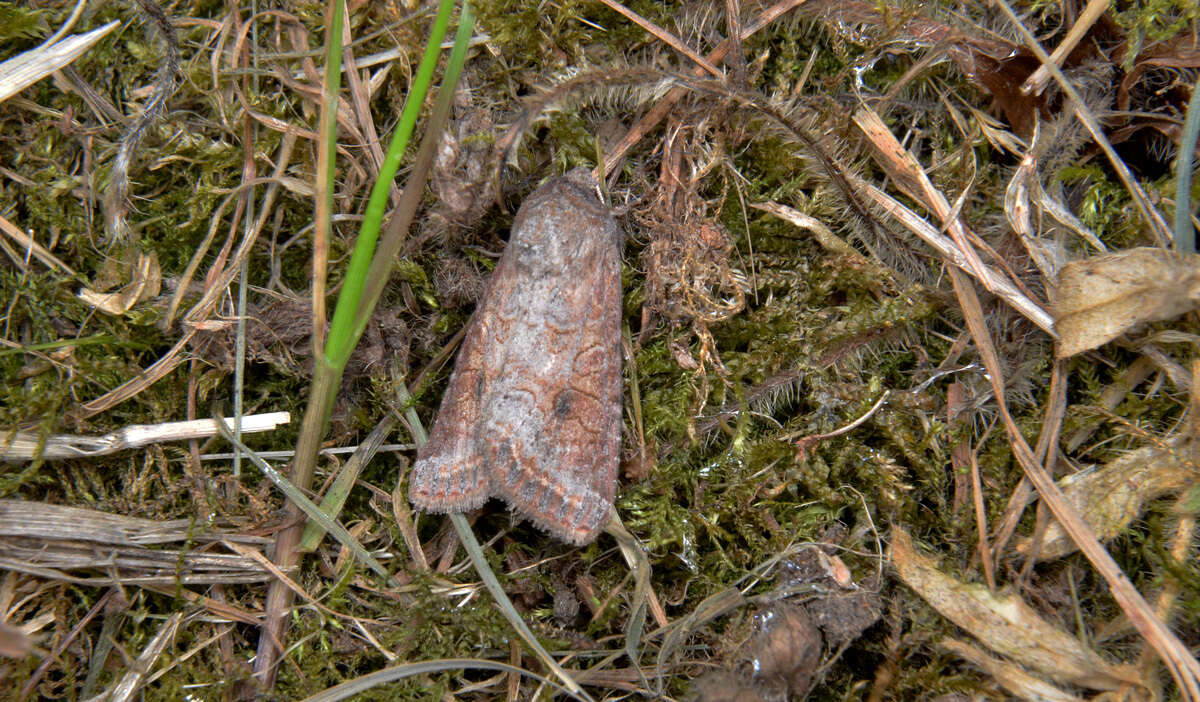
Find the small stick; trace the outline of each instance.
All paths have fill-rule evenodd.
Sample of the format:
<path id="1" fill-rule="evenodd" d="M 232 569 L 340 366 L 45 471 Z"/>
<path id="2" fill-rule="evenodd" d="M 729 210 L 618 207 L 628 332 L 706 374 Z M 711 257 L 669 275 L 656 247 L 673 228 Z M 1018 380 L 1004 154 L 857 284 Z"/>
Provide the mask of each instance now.
<path id="1" fill-rule="evenodd" d="M 217 419 L 202 419 L 147 425 L 131 425 L 101 436 L 61 435 L 46 436 L 43 447 L 40 436 L 31 432 L 18 432 L 0 444 L 0 460 L 12 463 L 32 460 L 36 457 L 48 460 L 99 456 L 161 442 L 206 438 L 219 434 Z M 241 429 L 243 433 L 256 433 L 275 430 L 279 425 L 290 423 L 290 415 L 287 411 L 244 416 Z"/>
<path id="2" fill-rule="evenodd" d="M 1067 56 L 1078 44 L 1090 28 L 1095 24 L 1108 8 L 1110 0 L 1091 0 L 1063 40 L 1050 56 L 1050 60 L 1056 66 L 1061 68 Z M 1052 78 L 1049 67 L 1042 65 L 1031 74 L 1021 86 L 1020 90 L 1023 95 L 1040 95 Z"/>
<path id="3" fill-rule="evenodd" d="M 689 47 L 680 39 L 668 31 L 649 21 L 614 0 L 601 0 L 601 2 L 632 21 L 665 43 L 682 53 L 692 61 L 717 78 L 724 78 L 723 73 L 710 61 Z"/>
<path id="4" fill-rule="evenodd" d="M 677 87 L 671 89 L 663 99 L 656 105 L 640 120 L 630 128 L 622 139 L 609 153 L 605 159 L 601 173 L 599 168 L 592 174 L 599 179 L 615 170 L 618 164 L 625 155 L 644 135 L 648 133 L 670 112 L 672 107 L 686 92 L 687 88 Z M 762 13 L 750 24 L 744 25 L 740 40 L 745 40 L 787 12 L 802 4 L 806 0 L 782 0 Z M 735 45 L 730 37 L 724 41 L 706 56 L 709 63 L 721 62 Z M 699 77 L 702 72 L 698 67 L 693 73 Z"/>

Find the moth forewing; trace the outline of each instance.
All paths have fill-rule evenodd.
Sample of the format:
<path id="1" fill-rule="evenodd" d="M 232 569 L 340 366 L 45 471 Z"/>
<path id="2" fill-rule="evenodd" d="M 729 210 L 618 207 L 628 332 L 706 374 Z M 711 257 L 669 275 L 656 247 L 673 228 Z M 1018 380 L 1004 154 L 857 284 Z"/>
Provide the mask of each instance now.
<path id="1" fill-rule="evenodd" d="M 516 217 L 510 240 L 464 341 L 454 373 L 426 447 L 421 450 L 411 478 L 410 498 L 419 509 L 437 512 L 464 511 L 476 507 L 492 495 L 502 497 L 517 512 L 561 540 L 577 544 L 591 542 L 605 522 L 614 500 L 620 449 L 621 394 L 620 375 L 620 233 L 610 211 L 595 197 L 596 185 L 586 170 L 580 169 L 544 184 L 524 201 Z"/>

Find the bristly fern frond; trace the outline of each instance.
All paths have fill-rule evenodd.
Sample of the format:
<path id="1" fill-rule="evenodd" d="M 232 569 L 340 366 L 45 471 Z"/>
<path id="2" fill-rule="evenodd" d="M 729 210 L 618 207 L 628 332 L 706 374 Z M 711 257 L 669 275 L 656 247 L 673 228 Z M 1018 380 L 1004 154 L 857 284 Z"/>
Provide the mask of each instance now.
<path id="1" fill-rule="evenodd" d="M 748 410 L 754 413 L 768 416 L 792 404 L 798 399 L 804 374 L 798 371 L 791 371 L 776 375 L 749 389 L 741 400 L 727 404 L 713 414 L 699 420 L 695 425 L 696 437 L 707 438 L 723 424 L 732 423 L 742 411 Z"/>
<path id="2" fill-rule="evenodd" d="M 861 238 L 869 247 L 881 249 L 895 239 L 895 234 L 887 230 L 860 200 L 847 180 L 837 155 L 849 151 L 843 142 L 816 128 L 810 105 L 798 100 L 778 101 L 760 93 L 732 88 L 725 82 L 695 78 L 652 67 L 632 66 L 623 69 L 579 72 L 545 89 L 529 102 L 521 116 L 496 143 L 496 170 L 509 161 L 525 133 L 546 112 L 564 107 L 569 101 L 586 99 L 629 100 L 639 105 L 659 99 L 667 90 L 677 87 L 731 102 L 734 106 L 760 115 L 787 140 L 800 146 L 804 157 L 813 159 L 848 208 L 861 229 Z M 879 253 L 885 262 L 890 258 Z"/>

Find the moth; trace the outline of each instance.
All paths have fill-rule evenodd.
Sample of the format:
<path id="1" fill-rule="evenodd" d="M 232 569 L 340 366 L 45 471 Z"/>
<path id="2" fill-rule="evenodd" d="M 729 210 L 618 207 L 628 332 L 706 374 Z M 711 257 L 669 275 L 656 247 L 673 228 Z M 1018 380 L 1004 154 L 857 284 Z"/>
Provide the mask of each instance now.
<path id="1" fill-rule="evenodd" d="M 516 216 L 509 241 L 462 343 L 457 362 L 427 444 L 420 449 L 410 479 L 409 499 L 420 510 L 439 513 L 469 511 L 494 496 L 504 499 L 511 509 L 560 540 L 580 546 L 593 540 L 606 521 L 615 495 L 620 446 L 621 415 L 620 332 L 621 304 L 621 235 L 611 212 L 597 197 L 597 184 L 585 168 L 548 181 L 525 199 Z"/>

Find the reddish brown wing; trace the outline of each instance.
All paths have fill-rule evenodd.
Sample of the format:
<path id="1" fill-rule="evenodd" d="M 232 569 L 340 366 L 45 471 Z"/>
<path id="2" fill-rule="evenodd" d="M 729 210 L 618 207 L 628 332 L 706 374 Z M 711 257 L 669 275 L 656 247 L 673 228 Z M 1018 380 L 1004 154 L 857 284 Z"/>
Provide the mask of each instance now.
<path id="1" fill-rule="evenodd" d="M 606 520 L 614 498 L 620 443 L 620 236 L 613 218 L 594 196 L 595 184 L 585 170 L 579 170 L 545 184 L 527 199 L 517 215 L 509 245 L 493 275 L 489 291 L 464 342 L 457 367 L 430 438 L 413 469 L 409 497 L 419 509 L 441 512 L 469 510 L 493 495 L 501 496 L 518 512 L 562 540 L 578 544 L 592 540 Z"/>
<path id="2" fill-rule="evenodd" d="M 491 496 L 490 485 L 477 444 L 478 428 L 481 424 L 480 400 L 484 377 L 482 351 L 490 346 L 491 328 L 482 314 L 477 314 L 464 338 L 456 366 L 429 438 L 419 452 L 410 477 L 409 500 L 420 510 L 440 513 L 466 511 L 480 506 Z"/>
<path id="3" fill-rule="evenodd" d="M 595 183 L 583 170 L 544 185 L 522 204 L 505 257 L 506 275 L 520 282 L 489 298 L 490 311 L 508 331 L 504 343 L 487 356 L 490 382 L 483 392 L 481 412 L 488 424 L 481 437 L 481 447 L 494 493 L 504 498 L 516 511 L 563 541 L 580 544 L 592 541 L 607 519 L 614 498 L 620 446 L 621 397 L 620 368 L 620 238 L 614 219 L 595 197 Z"/>

